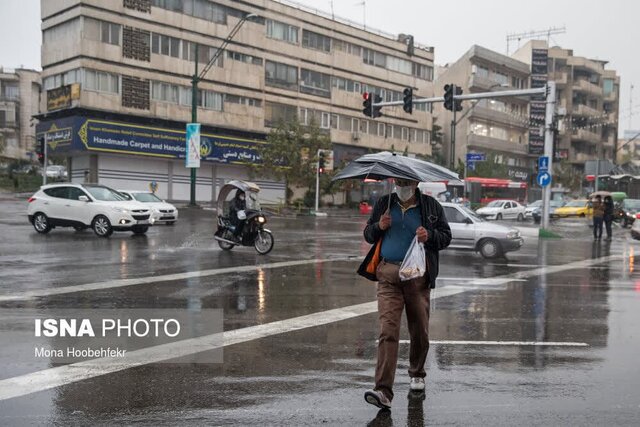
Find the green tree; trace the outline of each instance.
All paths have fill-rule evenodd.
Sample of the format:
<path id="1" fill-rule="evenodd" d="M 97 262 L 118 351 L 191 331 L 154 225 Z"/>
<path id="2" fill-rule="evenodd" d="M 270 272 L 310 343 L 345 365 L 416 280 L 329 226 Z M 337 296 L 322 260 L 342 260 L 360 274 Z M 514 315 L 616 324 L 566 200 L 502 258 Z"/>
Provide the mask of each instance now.
<path id="1" fill-rule="evenodd" d="M 578 191 L 580 187 L 582 178 L 581 174 L 577 172 L 569 162 L 565 160 L 561 160 L 560 162 L 556 162 L 553 166 L 553 184 L 559 184 L 566 188 L 570 189 L 572 191 Z"/>
<path id="2" fill-rule="evenodd" d="M 495 154 L 488 154 L 485 161 L 475 162 L 475 170 L 468 170 L 468 176 L 482 177 L 487 178 L 501 178 L 505 179 L 508 178 L 508 169 L 507 165 L 500 163 L 496 162 Z M 459 160 L 460 164 L 462 162 Z"/>
<path id="3" fill-rule="evenodd" d="M 296 120 L 285 122 L 280 122 L 277 127 L 272 130 L 267 137 L 266 143 L 258 146 L 257 150 L 263 162 L 253 166 L 253 172 L 260 176 L 284 181 L 287 189 L 285 202 L 289 203 L 291 194 L 289 190 L 290 185 L 315 190 L 316 165 L 318 160 L 317 153 L 319 149 L 331 149 L 331 142 L 327 134 L 322 132 L 318 125 L 312 122 L 309 126 L 304 126 Z"/>
<path id="4" fill-rule="evenodd" d="M 431 139 L 433 145 L 441 145 L 443 144 L 444 134 L 442 131 L 442 127 L 438 124 L 437 123 L 437 117 L 434 117 L 432 122 Z"/>

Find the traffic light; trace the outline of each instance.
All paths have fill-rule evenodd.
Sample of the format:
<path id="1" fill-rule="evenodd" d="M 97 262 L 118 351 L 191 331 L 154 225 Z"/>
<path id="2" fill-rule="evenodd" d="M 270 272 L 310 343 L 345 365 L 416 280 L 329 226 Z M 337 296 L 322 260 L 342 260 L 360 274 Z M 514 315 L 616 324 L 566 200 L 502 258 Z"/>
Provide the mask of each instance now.
<path id="1" fill-rule="evenodd" d="M 413 108 L 413 89 L 411 88 L 405 88 L 403 92 L 404 95 L 403 100 L 403 110 L 407 113 L 412 114 Z"/>
<path id="2" fill-rule="evenodd" d="M 374 103 L 378 103 L 382 102 L 382 98 L 379 95 L 365 92 L 363 95 L 363 114 L 368 117 L 375 118 L 382 116 L 381 109 L 383 107 L 373 105 Z"/>
<path id="3" fill-rule="evenodd" d="M 364 92 L 363 94 L 363 98 L 364 100 L 362 106 L 363 104 L 363 114 L 368 117 L 373 117 L 372 112 L 372 98 L 368 92 Z"/>
<path id="4" fill-rule="evenodd" d="M 377 118 L 382 116 L 381 109 L 383 107 L 373 105 L 373 113 L 372 118 Z M 382 98 L 379 94 L 374 94 L 374 104 L 376 103 L 380 103 L 382 102 Z"/>
<path id="5" fill-rule="evenodd" d="M 320 151 L 319 154 L 318 166 L 318 170 L 319 174 L 323 174 L 325 170 L 326 162 L 325 154 L 324 151 Z"/>
<path id="6" fill-rule="evenodd" d="M 460 100 L 454 100 L 454 107 L 456 112 L 462 111 L 463 107 L 462 106 L 462 101 Z M 457 86 L 455 86 L 455 95 L 462 95 L 463 93 L 463 91 L 461 87 Z"/>
<path id="7" fill-rule="evenodd" d="M 444 106 L 446 110 L 453 111 L 454 106 L 453 105 L 453 99 L 454 85 L 450 84 L 448 84 L 444 86 L 445 93 L 444 94 Z"/>
<path id="8" fill-rule="evenodd" d="M 41 165 L 44 165 L 44 153 L 45 147 L 44 145 L 45 141 L 43 136 L 42 136 L 36 140 L 35 149 L 36 155 L 38 160 Z"/>

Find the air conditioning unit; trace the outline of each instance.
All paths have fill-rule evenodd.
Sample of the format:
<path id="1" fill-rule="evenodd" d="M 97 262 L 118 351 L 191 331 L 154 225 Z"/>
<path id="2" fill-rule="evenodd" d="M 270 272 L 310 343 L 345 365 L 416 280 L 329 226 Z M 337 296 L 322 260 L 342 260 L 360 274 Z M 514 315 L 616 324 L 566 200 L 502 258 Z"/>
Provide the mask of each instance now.
<path id="1" fill-rule="evenodd" d="M 354 132 L 353 134 L 352 132 L 352 139 L 353 141 L 357 141 L 360 140 L 360 134 L 358 132 Z"/>

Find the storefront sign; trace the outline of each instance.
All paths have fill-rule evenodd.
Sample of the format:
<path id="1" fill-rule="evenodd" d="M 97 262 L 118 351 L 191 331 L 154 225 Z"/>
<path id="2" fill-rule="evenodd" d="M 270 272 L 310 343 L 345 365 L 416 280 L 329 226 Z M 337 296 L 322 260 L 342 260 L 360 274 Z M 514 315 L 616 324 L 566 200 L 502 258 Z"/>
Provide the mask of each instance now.
<path id="1" fill-rule="evenodd" d="M 536 155 L 540 155 L 544 153 L 544 133 L 539 130 L 544 126 L 546 109 L 545 96 L 541 95 L 532 97 L 530 104 L 529 145 L 528 150 L 529 154 Z M 533 49 L 531 60 L 531 88 L 538 88 L 543 87 L 547 84 L 548 53 L 548 49 Z"/>

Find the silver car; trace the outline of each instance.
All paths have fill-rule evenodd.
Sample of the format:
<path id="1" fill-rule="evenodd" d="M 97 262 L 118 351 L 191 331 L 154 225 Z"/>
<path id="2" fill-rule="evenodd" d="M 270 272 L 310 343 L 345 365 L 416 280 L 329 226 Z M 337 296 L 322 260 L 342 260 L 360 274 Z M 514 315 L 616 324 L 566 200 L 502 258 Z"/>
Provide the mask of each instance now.
<path id="1" fill-rule="evenodd" d="M 452 203 L 441 203 L 452 232 L 452 240 L 449 248 L 472 250 L 480 253 L 484 258 L 494 258 L 503 255 L 507 252 L 519 250 L 524 242 L 519 230 L 492 222 L 488 222 L 479 216 L 473 211 L 464 206 Z"/>

